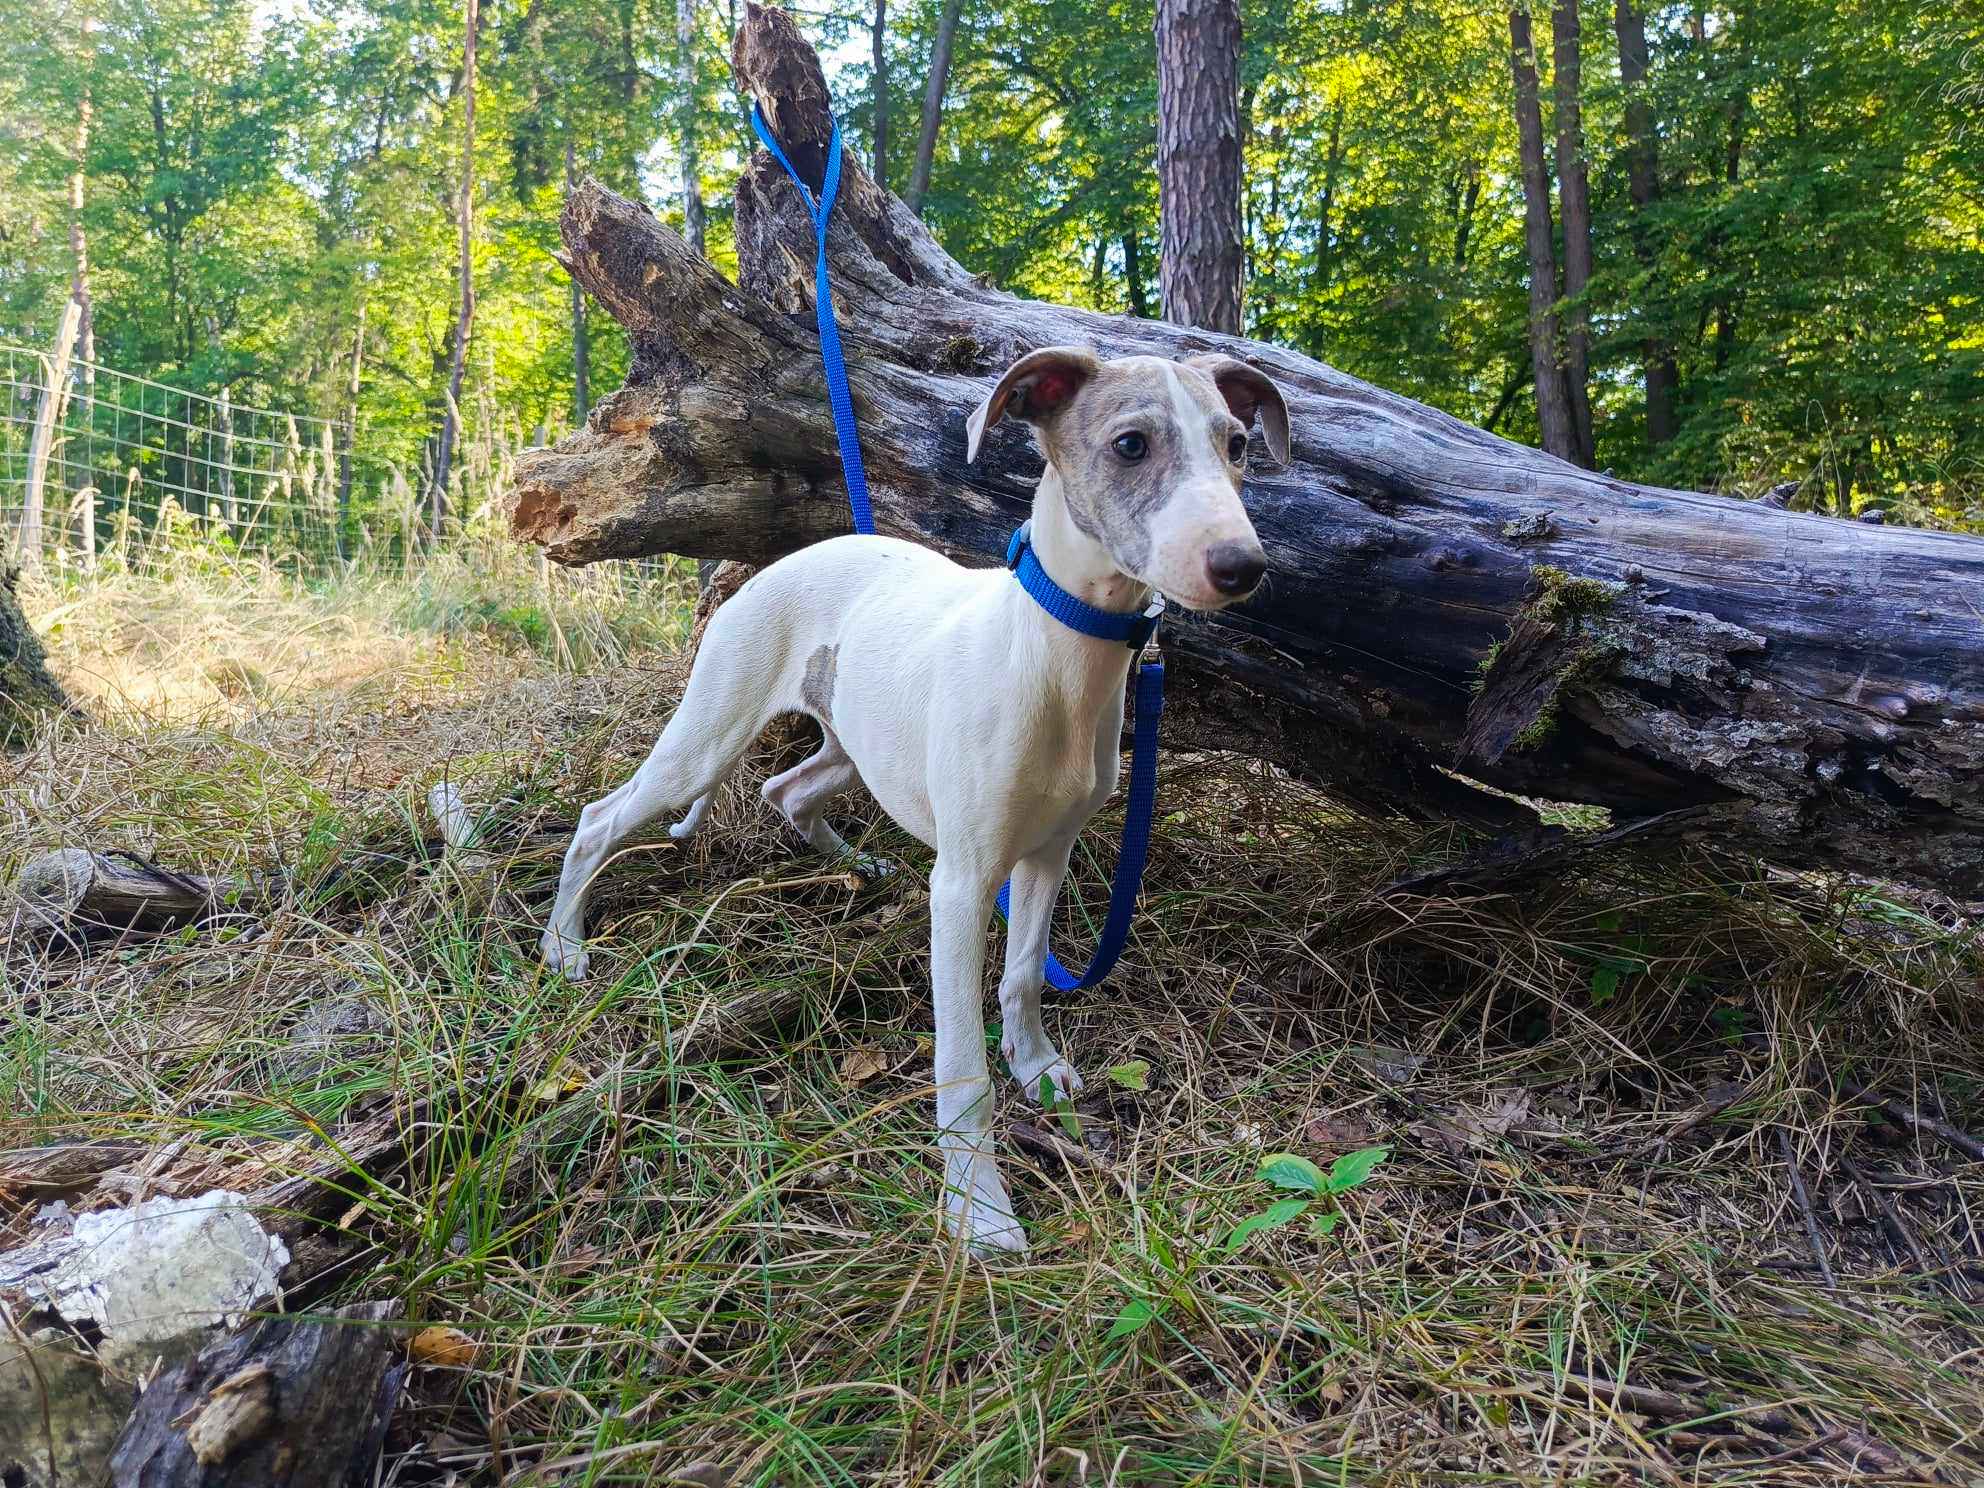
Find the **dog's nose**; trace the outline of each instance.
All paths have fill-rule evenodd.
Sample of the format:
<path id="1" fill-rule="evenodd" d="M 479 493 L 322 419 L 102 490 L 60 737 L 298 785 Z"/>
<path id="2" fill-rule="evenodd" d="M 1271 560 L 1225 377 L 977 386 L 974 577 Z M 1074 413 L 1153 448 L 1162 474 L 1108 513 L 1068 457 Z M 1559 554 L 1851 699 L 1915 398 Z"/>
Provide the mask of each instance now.
<path id="1" fill-rule="evenodd" d="M 1234 597 L 1249 593 L 1259 584 L 1266 571 L 1266 556 L 1260 548 L 1236 543 L 1221 543 L 1212 547 L 1206 555 L 1206 571 L 1213 588 L 1223 595 Z"/>

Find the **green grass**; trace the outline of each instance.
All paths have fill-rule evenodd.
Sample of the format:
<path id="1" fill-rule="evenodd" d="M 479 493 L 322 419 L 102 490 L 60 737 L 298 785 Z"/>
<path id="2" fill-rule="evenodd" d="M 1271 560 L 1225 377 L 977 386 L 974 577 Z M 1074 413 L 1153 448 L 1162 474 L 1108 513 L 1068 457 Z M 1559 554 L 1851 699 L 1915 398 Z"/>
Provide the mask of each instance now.
<path id="1" fill-rule="evenodd" d="M 1436 833 L 1353 819 L 1244 760 L 1168 756 L 1144 915 L 1110 988 L 1050 1006 L 1050 1028 L 1089 1078 L 1074 1165 L 1006 1139 L 1003 1160 L 1034 1247 L 1024 1262 L 980 1265 L 943 1236 L 932 1137 L 924 853 L 858 802 L 843 813 L 868 847 L 909 864 L 894 890 L 854 896 L 765 815 L 754 786 L 791 740 L 768 743 L 692 847 L 649 840 L 611 865 L 596 895 L 594 981 L 544 975 L 533 954 L 557 854 L 524 846 L 632 768 L 680 689 L 680 661 L 651 651 L 591 676 L 492 649 L 359 698 L 318 696 L 189 729 L 120 716 L 58 728 L 0 784 L 0 858 L 78 841 L 148 853 L 187 871 L 307 868 L 293 897 L 195 931 L 78 953 L 15 937 L 0 986 L 0 1147 L 86 1130 L 159 1143 L 155 1191 L 258 1184 L 418 1110 L 405 1163 L 340 1179 L 340 1266 L 292 1300 L 400 1299 L 409 1322 L 458 1326 L 480 1346 L 469 1369 L 416 1369 L 391 1448 L 402 1482 L 652 1484 L 715 1463 L 737 1484 L 1829 1484 L 1889 1452 L 1898 1482 L 1973 1482 L 1984 1469 L 1984 1371 L 1977 1366 L 1984 1172 L 1816 1088 L 1806 1055 L 1896 1093 L 1935 1091 L 1957 1125 L 1984 1126 L 1979 931 L 1935 901 L 1708 859 L 1615 862 L 1514 898 L 1383 900 L 1375 891 L 1444 847 Z M 1391 1148 L 1328 1234 L 1291 1222 L 1227 1246 L 1234 1227 L 1282 1195 L 1256 1177 L 1264 1154 L 1292 1150 L 1321 1166 L 1373 1144 Z M 476 804 L 510 800 L 493 870 L 436 861 L 420 799 L 444 773 Z M 1100 918 L 1115 822 L 1105 816 L 1088 839 L 1056 942 L 1072 949 Z M 1817 1280 L 1775 1140 L 1789 1130 L 1839 1286 Z M 772 998 L 785 1015 L 677 1063 L 667 1051 L 741 1002 Z M 1925 1276 L 1874 1219 L 1844 1160 L 1884 1189 L 1934 1263 Z M 1689 1397 L 1700 1420 L 1635 1409 L 1588 1376 Z M 1001 1115 L 1075 1144 L 1003 1085 Z M 1715 1088 L 1735 1080 L 1743 1093 L 1694 1122 Z M 1125 1337 L 1109 1333 L 1137 1305 L 1155 1316 Z M 1141 1060 L 1144 1090 L 1102 1075 Z M 1599 999 L 1593 969 L 1629 967 Z"/>

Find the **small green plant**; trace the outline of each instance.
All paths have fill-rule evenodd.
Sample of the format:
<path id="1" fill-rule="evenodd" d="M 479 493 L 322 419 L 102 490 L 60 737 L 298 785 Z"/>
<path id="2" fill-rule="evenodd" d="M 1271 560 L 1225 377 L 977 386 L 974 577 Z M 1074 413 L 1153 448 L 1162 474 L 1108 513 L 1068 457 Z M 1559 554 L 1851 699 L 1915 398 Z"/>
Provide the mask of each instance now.
<path id="1" fill-rule="evenodd" d="M 1053 1113 L 1070 1139 L 1079 1142 L 1082 1136 L 1080 1119 L 1071 1102 L 1061 1095 L 1050 1074 L 1044 1072 L 1040 1077 L 1038 1092 L 1041 1105 Z"/>
<path id="2" fill-rule="evenodd" d="M 1577 958 L 1593 964 L 1589 982 L 1593 1005 L 1602 1007 L 1618 992 L 1627 978 L 1645 974 L 1651 969 L 1644 955 L 1648 947 L 1646 937 L 1636 933 L 1620 937 L 1617 946 L 1577 947 L 1571 951 Z M 1609 911 L 1596 920 L 1597 928 L 1609 936 L 1619 937 L 1623 922 L 1619 911 Z"/>
<path id="3" fill-rule="evenodd" d="M 1338 1196 L 1364 1184 L 1391 1149 L 1378 1145 L 1339 1156 L 1328 1173 L 1306 1157 L 1287 1152 L 1269 1155 L 1258 1167 L 1256 1179 L 1297 1195 L 1275 1201 L 1269 1207 L 1239 1222 L 1218 1248 L 1217 1254 L 1229 1257 L 1241 1249 L 1254 1234 L 1293 1222 L 1322 1202 L 1329 1207 L 1313 1217 L 1312 1228 L 1320 1238 L 1333 1234 L 1342 1216 L 1336 1202 Z M 1169 1295 L 1132 1297 L 1122 1307 L 1105 1336 L 1105 1342 L 1128 1337 L 1163 1317 L 1186 1292 L 1197 1261 L 1181 1266 L 1159 1234 L 1153 1231 L 1149 1237 L 1153 1253 L 1172 1280 Z"/>
<path id="4" fill-rule="evenodd" d="M 1327 1174 L 1310 1160 L 1292 1152 L 1276 1153 L 1263 1160 L 1256 1179 L 1303 1196 L 1282 1199 L 1236 1225 L 1223 1246 L 1226 1254 L 1237 1252 L 1254 1234 L 1295 1221 L 1321 1202 L 1329 1207 L 1315 1215 L 1311 1226 L 1320 1237 L 1332 1234 L 1340 1221 L 1342 1212 L 1336 1203 L 1337 1197 L 1367 1182 L 1378 1165 L 1390 1154 L 1387 1147 L 1375 1146 L 1355 1151 L 1338 1158 Z"/>

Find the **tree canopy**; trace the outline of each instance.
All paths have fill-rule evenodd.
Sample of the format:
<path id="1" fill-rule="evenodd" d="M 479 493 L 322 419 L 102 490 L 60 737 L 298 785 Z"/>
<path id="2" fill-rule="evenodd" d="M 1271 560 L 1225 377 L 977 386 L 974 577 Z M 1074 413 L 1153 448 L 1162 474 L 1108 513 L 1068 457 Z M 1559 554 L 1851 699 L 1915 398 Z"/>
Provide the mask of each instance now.
<path id="1" fill-rule="evenodd" d="M 1984 95 L 1984 15 L 1898 0 L 1780 0 L 1632 7 L 1585 0 L 1581 95 L 1595 265 L 1585 294 L 1595 463 L 1640 480 L 1745 493 L 1797 480 L 1799 505 L 1984 527 Z M 83 100 L 94 112 L 80 164 L 99 360 L 122 370 L 260 405 L 344 418 L 354 353 L 363 365 L 355 419 L 361 448 L 415 470 L 440 421 L 454 336 L 464 12 L 454 0 L 0 0 L 12 42 L 0 56 L 0 340 L 46 345 L 71 289 L 70 198 Z M 1464 0 L 1290 0 L 1244 6 L 1241 69 L 1247 329 L 1518 439 L 1537 439 L 1508 9 Z M 496 0 L 480 7 L 473 324 L 464 417 L 499 408 L 525 431 L 569 425 L 575 404 L 573 297 L 553 254 L 567 160 L 681 223 L 679 135 L 694 125 L 714 261 L 731 264 L 728 184 L 750 139 L 724 57 L 739 14 L 733 0 L 692 6 L 693 98 L 682 97 L 674 0 Z M 1017 291 L 1140 316 L 1159 313 L 1154 0 L 1020 0 L 962 5 L 924 214 L 954 257 Z M 882 35 L 891 187 L 906 190 L 942 0 L 896 0 Z M 875 9 L 849 7 L 800 15 L 821 43 L 852 142 L 872 159 Z M 627 356 L 617 328 L 600 315 L 587 324 L 594 396 L 617 383 Z M 1645 377 L 1654 352 L 1673 367 L 1672 437 L 1650 439 Z M 1545 139 L 1554 138 L 1548 15 L 1535 26 Z M 1625 12 L 1644 28 L 1645 77 L 1621 77 Z M 1632 189 L 1637 135 L 1654 170 L 1644 202 Z"/>

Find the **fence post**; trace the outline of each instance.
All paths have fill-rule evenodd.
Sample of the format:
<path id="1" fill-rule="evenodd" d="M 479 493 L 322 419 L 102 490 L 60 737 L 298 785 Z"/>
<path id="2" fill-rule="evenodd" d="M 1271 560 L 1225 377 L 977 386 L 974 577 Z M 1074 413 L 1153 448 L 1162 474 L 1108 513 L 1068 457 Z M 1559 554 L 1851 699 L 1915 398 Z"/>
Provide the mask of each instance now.
<path id="1" fill-rule="evenodd" d="M 224 517 L 229 533 L 239 539 L 238 524 L 239 515 L 234 489 L 234 433 L 229 389 L 224 385 L 219 396 L 218 413 L 222 436 L 221 491 Z"/>
<path id="2" fill-rule="evenodd" d="M 81 304 L 73 298 L 66 303 L 52 358 L 46 364 L 47 375 L 31 437 L 24 504 L 18 538 L 19 553 L 23 564 L 38 569 L 42 559 L 42 532 L 46 474 L 65 391 L 71 356 L 81 317 Z"/>
<path id="3" fill-rule="evenodd" d="M 79 524 L 79 544 L 81 551 L 83 572 L 87 575 L 95 573 L 97 552 L 97 492 L 94 485 L 85 485 L 76 492 L 72 506 L 72 516 Z"/>

